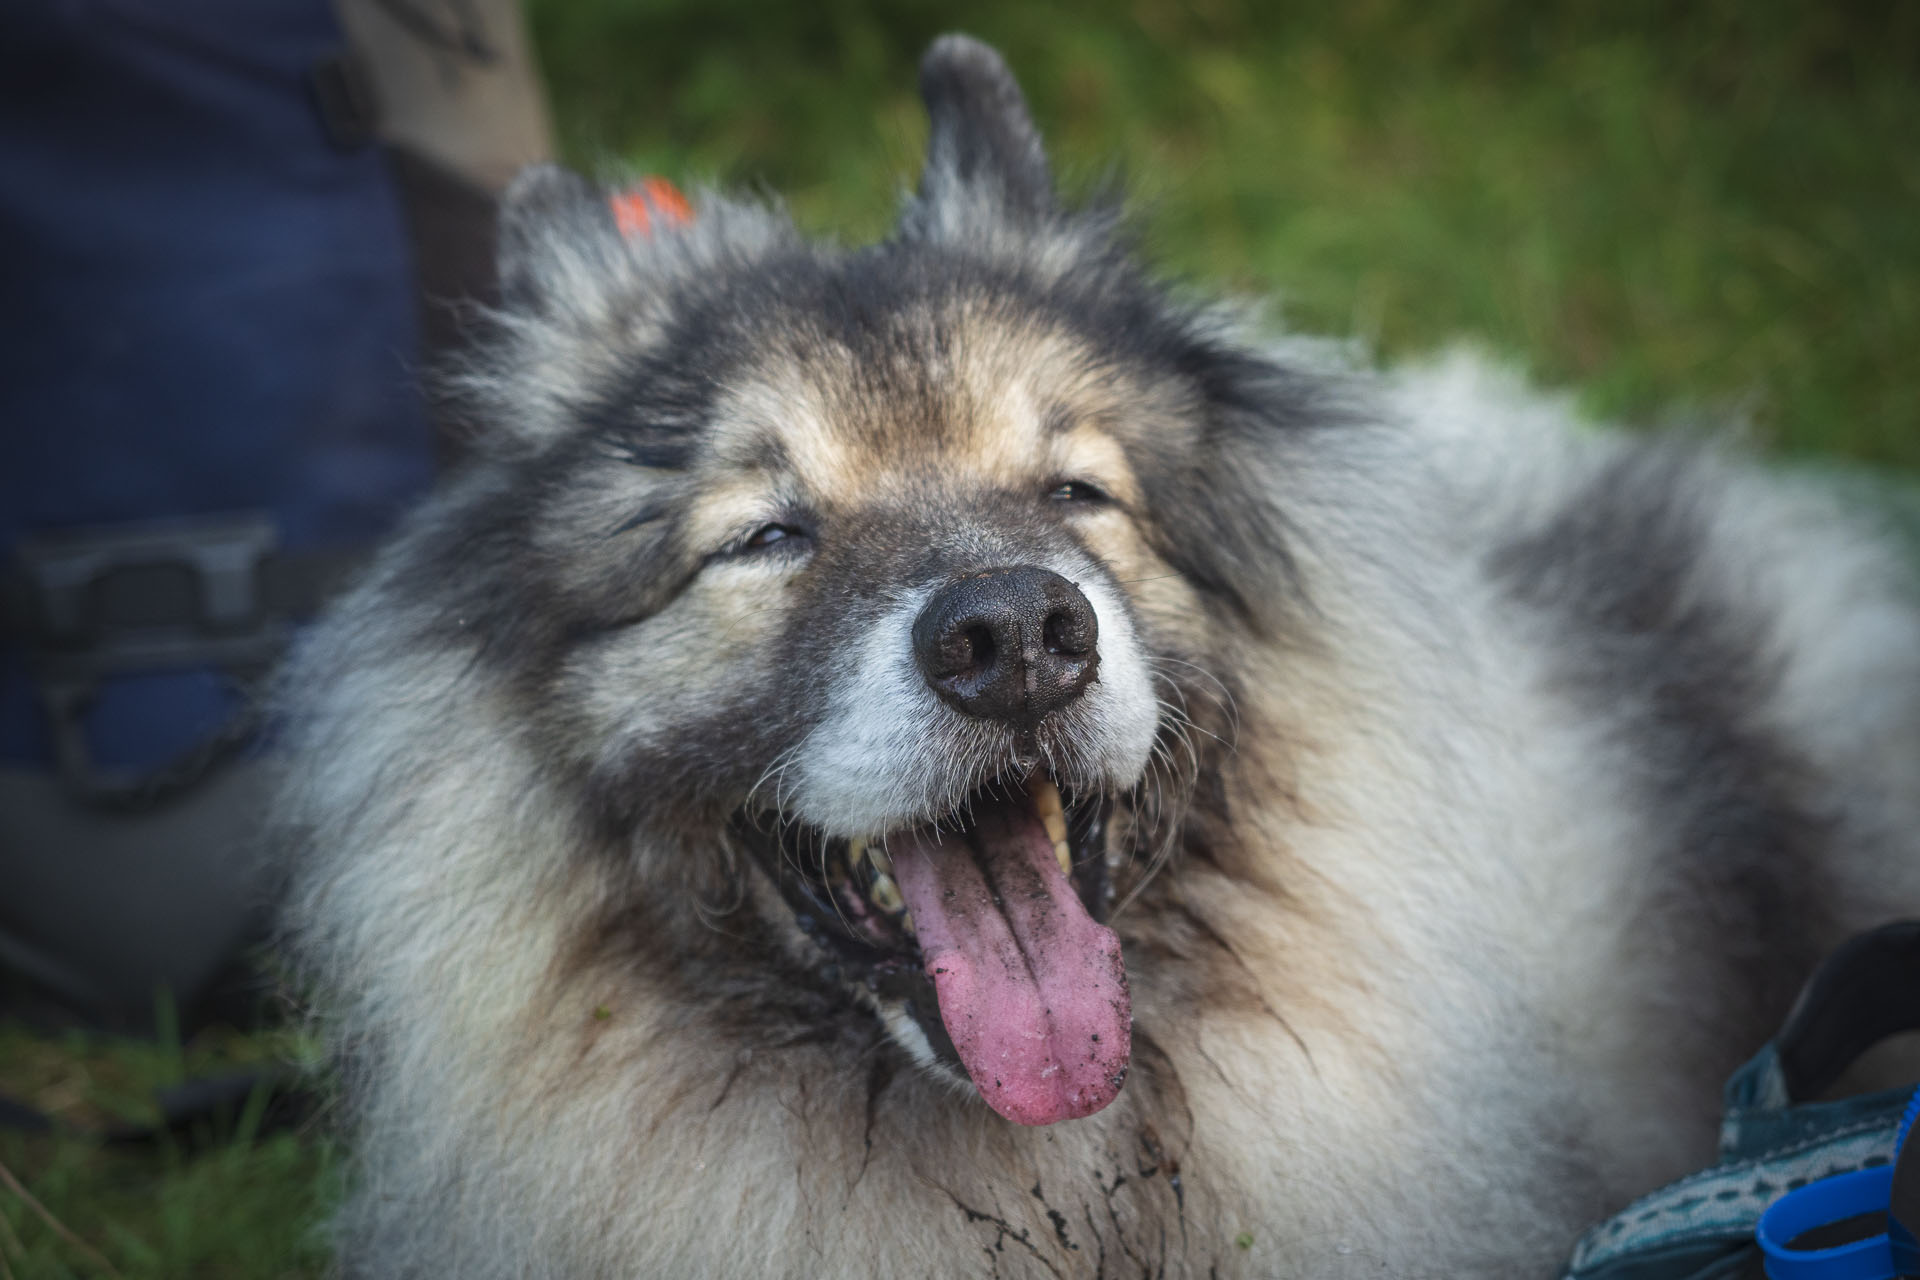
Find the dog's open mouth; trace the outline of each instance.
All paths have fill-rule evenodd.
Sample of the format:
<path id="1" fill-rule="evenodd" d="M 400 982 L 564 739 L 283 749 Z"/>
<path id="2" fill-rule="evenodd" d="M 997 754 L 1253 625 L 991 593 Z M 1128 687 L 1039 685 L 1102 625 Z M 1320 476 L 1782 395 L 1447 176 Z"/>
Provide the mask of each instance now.
<path id="1" fill-rule="evenodd" d="M 863 983 L 880 998 L 901 1000 L 938 1055 L 962 1067 L 994 1111 L 1021 1124 L 1044 1124 L 1093 1114 L 1111 1102 L 1124 1082 L 1130 1059 L 1130 1000 L 1118 937 L 1102 923 L 1110 894 L 1104 844 L 1109 803 L 1099 796 L 1076 802 L 1039 771 L 1024 781 L 1001 781 L 981 788 L 958 811 L 931 823 L 866 840 L 829 839 L 805 826 L 784 825 L 775 834 L 743 818 L 740 829 L 775 879 L 801 927 L 830 954 L 830 976 Z"/>

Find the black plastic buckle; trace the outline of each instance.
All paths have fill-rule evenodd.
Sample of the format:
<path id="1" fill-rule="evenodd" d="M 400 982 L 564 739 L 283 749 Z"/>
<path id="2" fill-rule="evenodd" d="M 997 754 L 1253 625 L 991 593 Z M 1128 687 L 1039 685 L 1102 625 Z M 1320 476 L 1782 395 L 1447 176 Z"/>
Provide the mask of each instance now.
<path id="1" fill-rule="evenodd" d="M 143 671 L 211 667 L 247 683 L 265 673 L 286 645 L 287 627 L 262 608 L 261 567 L 278 548 L 277 532 L 269 517 L 248 514 L 67 531 L 24 539 L 14 553 L 28 583 L 35 617 L 28 661 L 50 721 L 57 772 L 70 793 L 85 803 L 116 808 L 147 807 L 197 781 L 250 737 L 256 722 L 251 696 L 235 720 L 150 774 L 106 772 L 91 758 L 84 719 L 106 679 Z"/>

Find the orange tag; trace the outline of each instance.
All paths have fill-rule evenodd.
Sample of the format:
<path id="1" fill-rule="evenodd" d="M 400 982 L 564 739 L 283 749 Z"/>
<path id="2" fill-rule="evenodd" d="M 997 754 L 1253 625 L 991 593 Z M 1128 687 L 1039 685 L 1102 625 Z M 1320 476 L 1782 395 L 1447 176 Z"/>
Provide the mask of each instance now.
<path id="1" fill-rule="evenodd" d="M 670 226 L 684 225 L 692 221 L 694 211 L 685 197 L 668 179 L 649 175 L 636 185 L 611 195 L 610 203 L 618 229 L 625 235 L 650 235 L 655 218 Z"/>

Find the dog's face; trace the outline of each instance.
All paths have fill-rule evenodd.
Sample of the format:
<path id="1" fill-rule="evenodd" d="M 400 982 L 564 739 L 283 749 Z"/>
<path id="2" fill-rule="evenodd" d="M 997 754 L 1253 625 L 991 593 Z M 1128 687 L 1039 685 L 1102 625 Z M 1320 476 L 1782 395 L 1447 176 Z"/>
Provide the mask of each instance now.
<path id="1" fill-rule="evenodd" d="M 599 829 L 694 859 L 742 850 L 744 873 L 767 876 L 826 976 L 869 1007 L 919 1060 L 958 1066 L 1003 1116 L 1036 1124 L 1093 1113 L 1116 1096 L 1129 1064 L 1129 1000 L 1119 941 L 1104 922 L 1124 886 L 1176 832 L 1178 800 L 1227 729 L 1210 661 L 1232 627 L 1264 606 L 1240 585 L 1252 560 L 1273 561 L 1276 531 L 1246 519 L 1249 472 L 1234 463 L 1235 441 L 1276 426 L 1283 373 L 1163 296 L 1117 247 L 1109 214 L 1061 211 L 1018 91 L 990 50 L 955 38 L 937 45 L 922 71 L 933 124 L 928 170 L 898 233 L 884 244 L 848 253 L 805 244 L 777 216 L 713 201 L 687 227 L 623 236 L 601 191 L 553 169 L 522 178 L 504 209 L 502 336 L 472 379 L 500 433 L 493 481 L 470 496 L 456 549 L 488 567 L 469 584 L 425 583 L 512 661 L 531 729 Z"/>
<path id="2" fill-rule="evenodd" d="M 587 450 L 557 491 L 599 491 L 592 503 L 547 511 L 557 541 L 594 550 L 591 590 L 613 600 L 642 572 L 665 588 L 646 611 L 578 637 L 548 688 L 573 740 L 595 745 L 591 785 L 615 803 L 683 770 L 689 742 L 701 744 L 696 787 L 714 789 L 845 976 L 902 1010 L 898 1031 L 922 1056 L 957 1057 L 1002 1113 L 1029 1123 L 1088 1113 L 1112 1098 L 1128 1062 L 1127 993 L 1115 935 L 1097 923 L 1111 903 L 1103 835 L 1107 805 L 1142 782 L 1159 732 L 1159 703 L 1143 612 L 1169 623 L 1192 604 L 1142 532 L 1142 490 L 1119 434 L 1152 393 L 1119 370 L 1095 368 L 1085 340 L 1051 317 L 972 316 L 990 287 L 905 288 L 839 271 L 821 276 L 803 302 L 770 297 L 743 315 L 742 365 L 728 371 L 691 454 L 672 470 Z M 837 292 L 853 289 L 865 314 L 856 326 L 821 324 Z"/>

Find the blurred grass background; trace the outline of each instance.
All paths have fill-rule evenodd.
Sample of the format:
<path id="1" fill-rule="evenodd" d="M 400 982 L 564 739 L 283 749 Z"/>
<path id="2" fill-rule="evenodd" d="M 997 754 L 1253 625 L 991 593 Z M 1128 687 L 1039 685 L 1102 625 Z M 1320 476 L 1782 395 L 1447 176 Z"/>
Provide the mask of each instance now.
<path id="1" fill-rule="evenodd" d="M 1920 4 L 1711 0 L 1684 6 L 1635 0 L 1569 9 L 1510 0 L 1371 0 L 1282 10 L 1236 0 L 1138 0 L 1130 6 L 987 1 L 958 12 L 923 1 L 779 6 L 748 0 L 535 0 L 529 5 L 567 158 L 584 170 L 640 170 L 778 192 L 808 229 L 853 240 L 882 234 L 916 172 L 924 132 L 912 69 L 931 36 L 960 27 L 999 45 L 1020 75 L 1069 188 L 1120 168 L 1139 198 L 1154 252 L 1169 270 L 1207 285 L 1276 298 L 1289 325 L 1368 342 L 1388 358 L 1476 339 L 1609 417 L 1743 416 L 1782 454 L 1869 463 L 1895 475 L 1920 473 L 1920 146 Z M 209 1144 L 108 1149 L 86 1139 L 0 1132 L 0 1161 L 86 1248 L 71 1243 L 0 1179 L 0 1278 L 108 1275 L 135 1277 L 320 1277 L 327 1259 L 314 1231 L 338 1179 L 338 1155 L 316 1129 L 253 1139 L 247 1115 Z M 0 1032 L 0 1088 L 84 1127 L 151 1119 L 153 1088 L 302 1051 L 294 1036 L 221 1032 L 145 1046 Z"/>
<path id="2" fill-rule="evenodd" d="M 119 1125 L 152 1126 L 160 1119 L 154 1092 L 181 1082 L 252 1068 L 316 1063 L 309 1045 L 291 1031 L 206 1030 L 185 1043 L 164 1030 L 155 1042 L 107 1040 L 76 1033 L 53 1037 L 16 1027 L 0 1027 L 0 1091 L 33 1103 L 69 1130 L 56 1136 L 0 1131 L 0 1164 L 22 1184 L 15 1188 L 0 1172 L 0 1277 L 40 1280 L 109 1276 L 202 1280 L 292 1280 L 326 1275 L 328 1253 L 317 1227 L 338 1190 L 336 1149 L 318 1123 L 256 1137 L 266 1096 L 258 1093 L 218 1126 L 141 1143 L 108 1144 L 95 1136 Z"/>
<path id="3" fill-rule="evenodd" d="M 778 191 L 807 228 L 858 239 L 882 233 L 916 171 L 924 131 L 912 68 L 930 37 L 959 26 L 1000 46 L 1019 75 L 1069 186 L 1120 167 L 1141 200 L 1160 261 L 1208 284 L 1279 298 L 1288 324 L 1370 342 L 1389 357 L 1478 338 L 1551 384 L 1575 386 L 1595 412 L 1644 420 L 1697 408 L 1749 415 L 1761 440 L 1793 454 L 1826 453 L 1920 470 L 1920 145 L 1920 6 L 1752 0 L 1559 6 L 1501 0 L 1372 0 L 1284 8 L 1236 0 L 1137 0 L 1132 5 L 988 3 L 957 11 L 927 2 L 768 7 L 753 0 L 712 0 L 705 4 L 537 0 L 531 10 L 568 159 L 589 170 L 620 164 Z"/>

